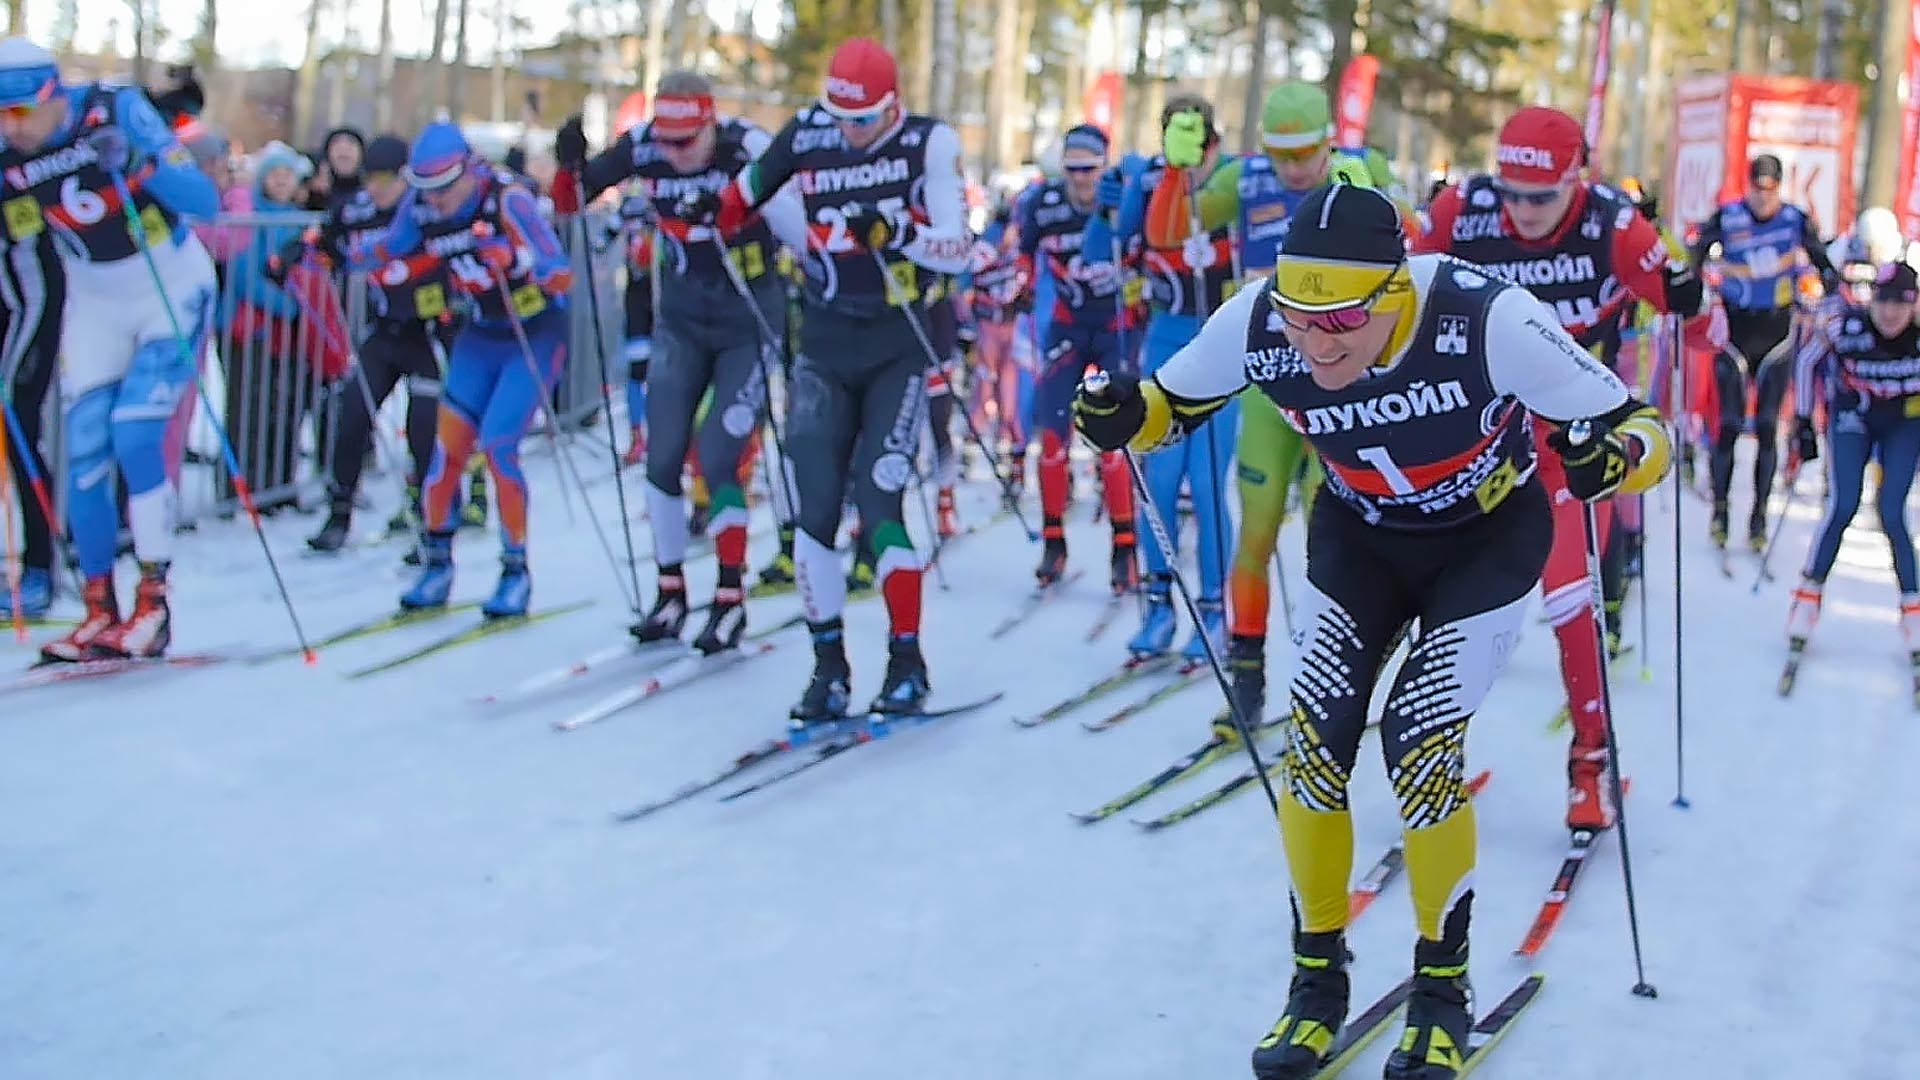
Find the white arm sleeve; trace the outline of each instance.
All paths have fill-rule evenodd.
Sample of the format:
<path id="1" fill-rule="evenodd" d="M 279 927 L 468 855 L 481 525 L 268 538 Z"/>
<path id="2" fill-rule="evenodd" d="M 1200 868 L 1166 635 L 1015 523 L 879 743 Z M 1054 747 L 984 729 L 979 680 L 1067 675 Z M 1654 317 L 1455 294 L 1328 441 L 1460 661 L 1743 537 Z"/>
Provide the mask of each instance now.
<path id="1" fill-rule="evenodd" d="M 1189 400 L 1205 400 L 1230 396 L 1247 384 L 1245 355 L 1247 347 L 1247 329 L 1254 305 L 1267 286 L 1263 280 L 1240 289 L 1208 318 L 1194 338 L 1173 355 L 1153 377 L 1168 392 Z"/>
<path id="2" fill-rule="evenodd" d="M 923 196 L 929 221 L 915 228 L 913 238 L 900 249 L 908 259 L 926 269 L 942 274 L 958 274 L 965 271 L 971 250 L 972 239 L 966 225 L 964 181 L 960 171 L 961 147 L 957 132 L 946 123 L 937 123 L 928 130 L 924 153 L 925 170 Z"/>
<path id="3" fill-rule="evenodd" d="M 790 179 L 759 209 L 777 239 L 797 253 L 807 250 L 808 236 L 805 207 L 796 182 Z M 742 139 L 742 145 L 757 160 L 771 144 L 773 138 L 764 129 L 754 126 L 748 128 Z"/>
<path id="4" fill-rule="evenodd" d="M 1489 307 L 1485 342 L 1488 374 L 1496 391 L 1512 395 L 1537 416 L 1560 422 L 1597 417 L 1615 409 L 1627 401 L 1630 393 L 1620 379 L 1583 348 L 1562 328 L 1553 312 L 1521 287 L 1504 289 Z"/>

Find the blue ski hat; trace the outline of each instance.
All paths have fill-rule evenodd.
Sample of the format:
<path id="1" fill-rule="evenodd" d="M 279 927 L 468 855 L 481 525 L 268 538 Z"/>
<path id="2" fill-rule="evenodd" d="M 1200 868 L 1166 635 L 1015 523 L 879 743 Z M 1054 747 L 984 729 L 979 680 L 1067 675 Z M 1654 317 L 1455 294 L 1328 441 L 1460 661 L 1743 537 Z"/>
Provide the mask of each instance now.
<path id="1" fill-rule="evenodd" d="M 452 183 L 464 173 L 472 150 L 458 127 L 449 122 L 437 122 L 426 126 L 414 141 L 403 175 L 413 187 L 428 190 L 439 189 Z"/>
<path id="2" fill-rule="evenodd" d="M 0 40 L 0 108 L 33 108 L 50 100 L 58 89 L 60 76 L 56 60 L 47 50 L 24 37 L 15 36 Z"/>

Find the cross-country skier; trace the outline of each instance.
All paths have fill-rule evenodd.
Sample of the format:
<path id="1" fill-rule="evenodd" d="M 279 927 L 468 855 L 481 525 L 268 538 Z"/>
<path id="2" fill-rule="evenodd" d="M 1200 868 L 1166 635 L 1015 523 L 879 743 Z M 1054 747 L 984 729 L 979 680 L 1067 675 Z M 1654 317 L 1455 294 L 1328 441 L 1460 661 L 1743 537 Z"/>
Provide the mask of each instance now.
<path id="1" fill-rule="evenodd" d="M 41 649 L 48 661 L 77 661 L 100 655 L 158 656 L 172 640 L 167 578 L 173 549 L 177 473 L 215 289 L 212 261 L 182 219 L 210 219 L 218 210 L 218 193 L 140 90 L 94 83 L 63 85 L 52 54 L 22 37 L 0 40 L 0 207 L 10 243 L 23 244 L 49 232 L 60 252 L 67 286 L 61 338 L 64 429 L 68 459 L 68 517 L 85 583 L 85 616 L 73 632 Z M 118 524 L 110 482 L 116 468 L 126 481 L 128 514 L 141 573 L 133 612 L 122 621 L 112 579 Z M 119 190 L 130 192 L 142 235 L 131 232 Z"/>
<path id="2" fill-rule="evenodd" d="M 1900 622 L 1907 648 L 1920 666 L 1920 581 L 1905 507 L 1920 458 L 1920 329 L 1915 326 L 1920 277 L 1905 261 L 1882 264 L 1868 305 L 1841 304 L 1824 310 L 1800 350 L 1795 388 L 1796 446 L 1801 463 L 1820 455 L 1812 408 L 1825 392 L 1830 489 L 1825 516 L 1808 555 L 1803 580 L 1795 590 L 1788 625 L 1789 637 L 1803 641 L 1811 636 L 1819 613 L 1824 583 L 1836 560 L 1843 534 L 1859 508 L 1867 462 L 1877 460 L 1882 470 L 1876 501 L 1900 593 Z"/>
<path id="3" fill-rule="evenodd" d="M 907 111 L 898 96 L 896 61 L 879 42 L 855 37 L 836 48 L 826 71 L 824 94 L 781 129 L 769 149 L 709 204 L 724 236 L 731 237 L 791 178 L 798 177 L 812 235 L 802 259 L 807 276 L 800 354 L 795 361 L 787 434 L 799 502 L 796 564 L 816 657 L 811 683 L 791 713 L 796 723 L 837 720 L 849 709 L 851 672 L 842 640 L 845 581 L 834 546 L 849 482 L 890 620 L 889 661 L 875 711 L 915 711 L 931 688 L 919 643 L 922 565 L 904 526 L 901 494 L 912 476 L 925 416 L 925 373 L 931 359 L 916 305 L 938 276 L 963 271 L 972 242 L 966 228 L 958 135 L 947 123 Z"/>
<path id="4" fill-rule="evenodd" d="M 1496 277 L 1524 286 L 1555 314 L 1561 327 L 1598 357 L 1617 347 L 1623 315 L 1637 299 L 1689 318 L 1696 337 L 1711 333 L 1712 314 L 1701 316 L 1706 291 L 1690 265 L 1674 257 L 1660 233 L 1621 192 L 1579 178 L 1585 160 L 1582 125 L 1566 113 L 1542 106 L 1516 111 L 1499 132 L 1496 174 L 1474 176 L 1441 194 L 1429 208 L 1430 229 L 1415 245 L 1418 250 L 1450 253 L 1478 264 Z M 1570 829 L 1603 830 L 1612 824 L 1601 672 L 1584 544 L 1583 507 L 1567 486 L 1556 455 L 1540 453 L 1541 481 L 1551 499 L 1555 538 L 1543 579 L 1543 606 L 1555 629 L 1573 734 L 1569 751 L 1567 824 Z M 1593 508 L 1603 548 L 1609 532 L 1609 507 L 1604 502 Z M 1448 347 L 1465 348 L 1458 336 L 1447 336 Z"/>
<path id="5" fill-rule="evenodd" d="M 1757 451 L 1754 466 L 1754 500 L 1749 519 L 1749 544 L 1756 553 L 1765 547 L 1768 503 L 1777 463 L 1776 428 L 1793 361 L 1790 340 L 1796 312 L 1796 283 L 1801 274 L 1800 252 L 1824 276 L 1836 273 L 1809 213 L 1783 201 L 1784 168 L 1778 156 L 1763 153 L 1751 161 L 1746 196 L 1722 206 L 1701 226 L 1690 253 L 1697 273 L 1715 245 L 1720 246 L 1721 296 L 1727 310 L 1728 340 L 1713 355 L 1713 381 L 1719 409 L 1711 451 L 1712 513 L 1709 532 L 1716 547 L 1726 547 L 1735 446 L 1748 421 L 1750 391 Z"/>
<path id="6" fill-rule="evenodd" d="M 1668 466 L 1669 445 L 1658 415 L 1577 344 L 1533 296 L 1446 255 L 1407 255 L 1400 211 L 1378 191 L 1336 183 L 1310 196 L 1294 216 L 1269 287 L 1246 288 L 1211 317 L 1198 336 L 1146 382 L 1085 387 L 1076 402 L 1077 424 L 1098 447 L 1149 449 L 1195 432 L 1255 375 L 1255 383 L 1305 435 L 1329 470 L 1309 523 L 1303 665 L 1295 681 L 1279 816 L 1293 885 L 1296 965 L 1285 1012 L 1253 1057 L 1261 1080 L 1311 1077 L 1344 1021 L 1349 1000 L 1345 940 L 1353 839 L 1347 793 L 1379 667 L 1393 634 L 1411 619 L 1419 624 L 1408 658 L 1389 689 L 1380 723 L 1382 754 L 1399 805 L 1418 934 L 1405 1032 L 1385 1067 L 1389 1080 L 1447 1080 L 1458 1075 L 1473 1019 L 1466 968 L 1476 842 L 1473 808 L 1463 787 L 1466 729 L 1523 628 L 1525 609 L 1552 542 L 1552 517 L 1535 473 L 1534 415 L 1558 429 L 1549 446 L 1563 458 L 1569 490 L 1588 501 L 1652 486 Z"/>
<path id="7" fill-rule="evenodd" d="M 721 259 L 729 260 L 773 334 L 785 335 L 786 304 L 774 265 L 779 244 L 805 245 L 805 213 L 791 184 L 764 204 L 761 215 L 721 246 L 711 228 L 676 217 L 676 206 L 688 193 L 716 193 L 772 142 L 756 124 L 716 113 L 710 81 L 697 73 L 681 71 L 666 74 L 657 85 L 650 122 L 629 131 L 590 161 L 578 117 L 564 125 L 556 138 L 556 153 L 564 166 L 555 183 L 557 208 L 572 211 L 577 177 L 585 201 L 631 178 L 656 217 L 657 308 L 647 378 L 647 499 L 658 572 L 656 602 L 631 632 L 643 643 L 678 638 L 691 610 L 682 565 L 689 542 L 688 511 L 682 489 L 683 466 L 691 443 L 699 473 L 707 485 L 719 572 L 713 601 L 693 647 L 708 655 L 736 646 L 745 624 L 743 579 L 747 553 L 747 505 L 737 474 L 743 454 L 765 419 L 769 373 L 781 341 L 764 339 Z M 696 424 L 696 413 L 708 393 L 712 402 Z"/>
<path id="8" fill-rule="evenodd" d="M 10 232 L 0 236 L 0 345 L 0 395 L 6 395 L 12 409 L 0 417 L 0 438 L 4 440 L 22 523 L 19 568 L 19 615 L 27 620 L 45 617 L 55 595 L 55 526 L 30 483 L 36 471 L 43 479 L 52 475 L 40 448 L 44 422 L 44 405 L 58 367 L 65 285 L 59 252 L 44 231 L 16 241 Z M 15 614 L 13 589 L 0 582 L 0 621 L 10 620 Z"/>
<path id="9" fill-rule="evenodd" d="M 1067 554 L 1064 521 L 1069 491 L 1069 410 L 1074 391 L 1088 364 L 1118 373 L 1130 368 L 1121 348 L 1121 268 L 1113 259 L 1110 247 L 1094 251 L 1083 246 L 1096 205 L 1097 185 L 1107 162 L 1108 139 L 1098 127 L 1086 123 L 1070 129 L 1063 138 L 1062 167 L 1066 177 L 1048 181 L 1021 203 L 1015 222 L 1023 275 L 1031 282 L 1044 275 L 1051 278 L 1054 287 L 1050 321 L 1042 341 L 1033 423 L 1040 440 L 1039 483 L 1042 511 L 1043 554 L 1035 575 L 1042 587 L 1056 584 L 1065 574 Z M 1112 530 L 1109 563 L 1111 588 L 1117 593 L 1131 590 L 1138 579 L 1131 485 L 1119 455 L 1107 454 L 1100 460 L 1106 507 Z"/>
<path id="10" fill-rule="evenodd" d="M 432 461 L 441 390 L 440 360 L 452 335 L 455 297 L 450 294 L 447 271 L 430 256 L 419 256 L 401 284 L 386 286 L 381 275 L 367 275 L 367 305 L 372 324 L 357 353 L 360 375 L 377 408 L 404 379 L 408 393 L 406 432 L 413 467 L 406 483 L 415 503 Z M 345 262 L 353 246 L 389 229 L 408 186 L 403 174 L 410 148 L 398 135 L 382 134 L 369 141 L 364 152 L 365 176 L 353 191 L 334 201 L 322 225 L 301 242 L 330 263 Z M 344 389 L 329 476 L 330 512 L 325 524 L 307 543 L 314 551 L 333 552 L 344 546 L 349 536 L 354 499 L 377 417 L 370 414 L 366 397 L 355 387 Z"/>
<path id="11" fill-rule="evenodd" d="M 977 340 L 973 376 L 968 380 L 975 393 L 975 424 L 994 452 L 1018 461 L 1024 458 L 1023 448 L 1028 442 L 1025 413 L 1021 406 L 1023 373 L 1015 358 L 1018 321 L 1031 301 L 1016 252 L 1010 241 L 1012 222 L 1010 208 L 998 208 L 975 244 L 970 265 L 972 287 L 968 293 Z"/>
<path id="12" fill-rule="evenodd" d="M 501 181 L 453 124 L 429 124 L 414 141 L 403 173 L 410 186 L 397 207 L 390 228 L 351 246 L 348 266 L 377 274 L 387 288 L 401 288 L 411 281 L 422 261 L 444 263 L 452 287 L 470 296 L 474 314 L 454 339 L 442 394 L 437 444 L 423 494 L 426 535 L 421 576 L 399 599 L 402 609 L 437 608 L 448 604 L 453 584 L 454 503 L 463 465 L 478 444 L 492 473 L 502 535 L 502 572 L 495 591 L 481 608 L 488 618 L 525 616 L 530 602 L 531 581 L 527 557 L 528 492 L 518 450 L 538 410 L 551 393 L 564 366 L 568 341 L 567 296 L 572 277 L 569 259 L 527 188 Z"/>

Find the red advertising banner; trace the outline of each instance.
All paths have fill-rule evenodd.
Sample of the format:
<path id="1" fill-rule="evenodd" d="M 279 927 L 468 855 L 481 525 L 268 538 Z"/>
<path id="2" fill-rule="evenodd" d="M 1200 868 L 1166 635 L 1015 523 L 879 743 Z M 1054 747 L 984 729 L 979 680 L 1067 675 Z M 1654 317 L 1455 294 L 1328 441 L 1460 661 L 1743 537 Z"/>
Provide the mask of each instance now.
<path id="1" fill-rule="evenodd" d="M 1895 206 L 1903 235 L 1910 241 L 1920 239 L 1920 183 L 1916 183 L 1916 163 L 1920 153 L 1920 0 L 1911 0 L 1905 76 L 1908 91 L 1902 107 L 1902 138 Z"/>
<path id="2" fill-rule="evenodd" d="M 1600 151 L 1606 100 L 1610 77 L 1612 24 L 1615 7 L 1614 0 L 1607 0 L 1601 11 L 1597 38 L 1598 50 L 1595 58 L 1584 130 L 1584 136 L 1591 157 Z"/>
<path id="3" fill-rule="evenodd" d="M 1338 89 L 1335 123 L 1334 146 L 1355 150 L 1364 148 L 1380 65 L 1378 59 L 1368 54 L 1362 54 L 1353 58 L 1342 73 Z"/>
<path id="4" fill-rule="evenodd" d="M 1719 204 L 1739 198 L 1745 191 L 1748 162 L 1762 153 L 1778 156 L 1785 167 L 1785 200 L 1810 210 L 1824 236 L 1846 230 L 1858 207 L 1852 166 L 1858 129 L 1858 91 L 1855 85 L 1782 76 L 1721 75 L 1685 79 L 1676 87 L 1673 156 L 1669 173 L 1668 209 L 1682 228 L 1706 219 Z"/>
<path id="5" fill-rule="evenodd" d="M 1119 117 L 1124 91 L 1124 83 L 1121 75 L 1115 72 L 1102 72 L 1084 95 L 1082 113 L 1086 122 L 1098 127 L 1111 140 L 1114 135 L 1114 127 Z"/>

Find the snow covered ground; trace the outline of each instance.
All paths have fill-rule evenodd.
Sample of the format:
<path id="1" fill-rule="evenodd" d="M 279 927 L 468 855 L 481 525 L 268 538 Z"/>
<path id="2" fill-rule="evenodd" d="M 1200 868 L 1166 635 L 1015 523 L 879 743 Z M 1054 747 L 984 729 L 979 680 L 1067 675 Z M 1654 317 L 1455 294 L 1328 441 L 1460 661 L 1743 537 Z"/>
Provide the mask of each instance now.
<path id="1" fill-rule="evenodd" d="M 601 676 L 527 707 L 486 709 L 467 699 L 619 640 L 628 614 L 586 521 L 569 528 L 546 461 L 534 459 L 536 607 L 593 597 L 591 608 L 362 681 L 343 674 L 447 630 L 453 619 L 330 650 L 321 661 L 150 673 L 0 696 L 0 1077 L 339 1078 L 344 1077 L 1034 1080 L 1237 1077 L 1283 1001 L 1289 960 L 1285 865 L 1270 812 L 1252 792 L 1157 835 L 1118 819 L 1083 827 L 1067 817 L 1119 793 L 1203 739 L 1218 696 L 1204 684 L 1106 734 L 1089 735 L 1072 718 L 1032 731 L 1008 724 L 1111 670 L 1131 625 L 1083 641 L 1098 608 L 1105 533 L 1078 508 L 1070 537 L 1089 576 L 999 643 L 987 631 L 1024 596 L 1036 550 L 1009 521 L 962 542 L 947 557 L 948 592 L 929 577 L 925 638 L 938 699 L 1006 690 L 1001 707 L 907 731 L 738 803 L 701 797 L 637 824 L 612 825 L 610 813 L 667 792 L 777 732 L 810 667 L 803 631 L 784 633 L 774 654 L 585 730 L 557 735 L 548 722 L 622 680 Z M 1635 998 L 1616 837 L 1603 842 L 1541 964 L 1548 987 L 1480 1077 L 1909 1078 L 1920 1056 L 1920 945 L 1911 919 L 1920 888 L 1920 717 L 1911 709 L 1884 540 L 1861 519 L 1830 585 L 1824 621 L 1790 703 L 1774 695 L 1789 582 L 1815 521 L 1810 498 L 1787 525 L 1776 582 L 1749 596 L 1753 559 L 1722 580 L 1704 542 L 1704 505 L 1686 501 L 1687 811 L 1673 808 L 1672 511 L 1655 499 L 1649 522 L 1651 642 L 1617 669 L 1616 688 L 1644 942 L 1657 1002 Z M 1551 633 L 1536 625 L 1472 731 L 1472 766 L 1495 774 L 1482 798 L 1474 977 L 1487 1006 L 1525 972 L 1510 958 L 1561 858 L 1564 738 L 1546 731 L 1561 696 Z M 243 523 L 211 524 L 185 540 L 177 575 L 178 649 L 253 650 L 287 643 L 287 625 Z M 268 526 L 309 630 L 317 635 L 387 610 L 401 586 L 392 548 L 323 563 L 294 554 L 317 520 L 283 517 Z M 1413 929 L 1403 881 L 1353 928 L 1356 998 L 1371 998 L 1407 970 Z M 1355 782 L 1358 871 L 1396 836 L 1396 818 L 1370 740 Z M 858 694 L 871 694 L 883 664 L 884 613 L 869 602 L 848 612 Z M 457 596 L 483 596 L 495 574 L 493 537 L 462 538 Z M 1167 810 L 1240 769 L 1237 759 L 1139 809 Z M 796 610 L 788 597 L 756 606 L 760 626 Z M 710 558 L 691 568 L 696 597 L 711 587 Z M 1297 576 L 1302 538 L 1290 525 L 1284 551 Z M 981 521 L 991 493 L 976 486 L 965 509 Z M 614 516 L 611 484 L 593 488 L 603 520 Z M 1381 1043 L 1350 1074 L 1378 1075 Z M 0 663 L 26 665 L 29 650 L 7 643 Z"/>

